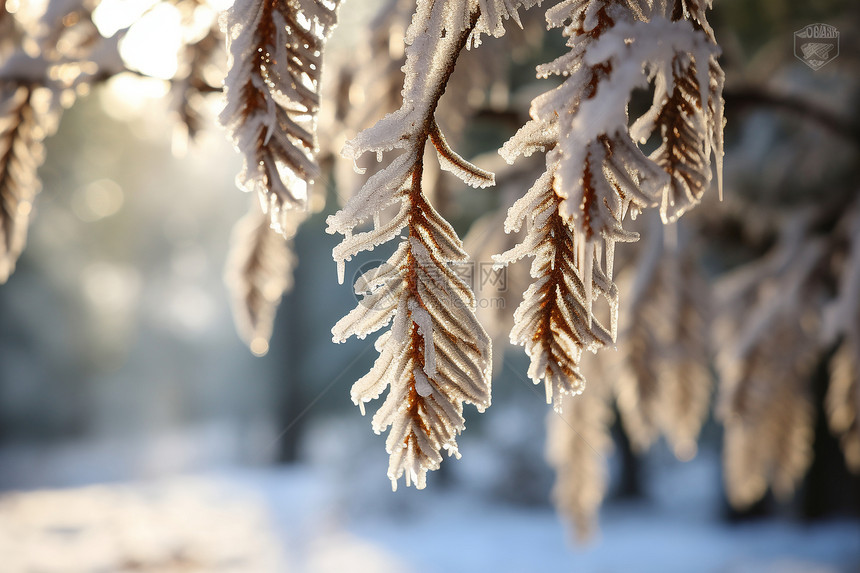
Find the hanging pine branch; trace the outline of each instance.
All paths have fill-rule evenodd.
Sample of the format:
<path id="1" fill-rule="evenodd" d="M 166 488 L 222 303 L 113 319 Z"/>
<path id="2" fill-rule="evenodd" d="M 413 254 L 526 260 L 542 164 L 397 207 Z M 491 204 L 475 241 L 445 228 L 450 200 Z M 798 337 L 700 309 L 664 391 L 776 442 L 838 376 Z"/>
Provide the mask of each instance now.
<path id="1" fill-rule="evenodd" d="M 840 439 L 847 465 L 854 472 L 860 474 L 860 200 L 855 200 L 855 206 L 846 212 L 839 225 L 847 250 L 838 260 L 842 261 L 837 298 L 825 310 L 825 331 L 832 337 L 842 337 L 839 346 L 829 365 L 830 379 L 825 403 L 830 429 Z"/>
<path id="2" fill-rule="evenodd" d="M 860 338 L 856 334 L 843 341 L 830 363 L 830 376 L 828 390 L 826 397 L 826 407 L 829 426 L 835 436 L 839 436 L 847 466 L 855 473 L 860 474 L 860 357 Z"/>
<path id="3" fill-rule="evenodd" d="M 22 24 L 4 10 L 0 30 L 5 29 L 11 39 L 20 35 L 28 41 L 27 49 L 5 53 L 5 37 L 0 42 L 0 283 L 5 282 L 13 272 L 26 243 L 28 226 L 33 209 L 33 202 L 42 187 L 37 170 L 44 160 L 44 140 L 55 133 L 64 107 L 71 106 L 79 93 L 86 93 L 92 81 L 123 69 L 117 49 L 117 37 L 106 39 L 100 36 L 90 18 L 92 6 L 73 1 L 66 4 L 47 6 L 43 12 L 31 14 L 32 18 Z"/>
<path id="4" fill-rule="evenodd" d="M 574 232 L 559 213 L 560 198 L 553 188 L 553 174 L 547 173 L 538 180 L 529 192 L 511 208 L 505 226 L 507 232 L 519 231 L 527 219 L 529 224 L 526 240 L 494 259 L 500 264 L 509 264 L 525 256 L 534 256 L 530 274 L 536 281 L 524 292 L 523 301 L 514 314 L 515 322 L 510 342 L 524 346 L 531 359 L 528 375 L 536 383 L 544 381 L 548 401 L 560 410 L 562 394 L 580 394 L 585 382 L 578 368 L 582 349 L 595 350 L 611 342 L 614 335 L 596 320 L 591 319 L 587 292 L 575 269 L 577 251 Z M 593 288 L 605 296 L 613 307 L 618 296 L 614 286 L 596 265 L 588 279 Z"/>
<path id="5" fill-rule="evenodd" d="M 711 387 L 708 347 L 710 288 L 689 253 L 689 237 L 678 235 L 682 230 L 676 225 L 666 229 L 666 236 L 656 212 L 650 219 L 648 244 L 637 261 L 634 285 L 625 291 L 631 293 L 618 348 L 626 364 L 623 374 L 617 378 L 618 405 L 626 431 L 634 447 L 640 450 L 648 449 L 659 433 L 665 435 L 678 458 L 686 460 L 694 456 L 699 431 L 708 411 Z"/>
<path id="6" fill-rule="evenodd" d="M 377 434 L 391 427 L 386 446 L 390 459 L 388 475 L 394 487 L 404 473 L 407 485 L 426 486 L 426 471 L 438 468 L 442 459 L 441 450 L 458 457 L 456 435 L 464 429 L 463 402 L 474 404 L 481 411 L 490 404 L 490 339 L 475 317 L 475 299 L 471 289 L 448 265 L 468 259 L 460 240 L 451 227 L 427 201 L 422 185 L 425 147 L 431 142 L 443 170 L 452 172 L 468 184 L 481 187 L 494 184 L 494 176 L 470 164 L 450 149 L 435 119 L 436 108 L 450 78 L 459 53 L 485 33 L 502 34 L 501 17 L 517 17 L 500 0 L 445 2 L 420 1 L 406 36 L 406 60 L 402 107 L 348 142 L 343 154 L 354 159 L 366 152 L 376 152 L 380 161 L 384 152 L 403 150 L 387 167 L 373 176 L 340 212 L 328 218 L 328 232 L 344 234 L 344 241 L 333 250 L 341 283 L 346 261 L 361 251 L 370 250 L 395 238 L 406 227 L 408 234 L 385 264 L 360 276 L 355 285 L 356 293 L 365 295 L 360 304 L 333 328 L 334 340 L 340 342 L 353 335 L 363 338 L 393 321 L 392 327 L 375 341 L 380 355 L 370 372 L 352 386 L 353 401 L 361 407 L 390 387 L 389 395 L 372 420 Z M 373 230 L 354 234 L 354 229 L 368 219 L 373 221 Z M 390 220 L 382 220 L 386 209 L 393 206 L 399 210 Z"/>
<path id="7" fill-rule="evenodd" d="M 317 175 L 315 126 L 319 103 L 319 85 L 324 44 L 335 23 L 339 0 L 238 0 L 227 14 L 226 27 L 229 56 L 229 70 L 225 83 L 227 102 L 220 119 L 232 134 L 235 146 L 244 157 L 244 168 L 237 178 L 237 184 L 244 190 L 258 193 L 265 212 L 270 215 L 272 226 L 280 232 L 286 232 L 288 210 L 306 208 L 309 187 Z"/>
<path id="8" fill-rule="evenodd" d="M 652 108 L 636 121 L 631 130 L 634 139 L 645 144 L 654 131 L 659 135 L 661 144 L 649 157 L 669 174 L 669 181 L 663 190 L 660 211 L 664 222 L 673 222 L 698 202 L 710 184 L 712 175 L 711 156 L 715 158 L 719 193 L 722 197 L 722 158 L 723 104 L 722 95 L 724 75 L 713 52 L 705 58 L 691 53 L 678 53 L 668 65 L 655 68 L 655 90 Z M 676 0 L 671 16 L 672 21 L 691 20 L 694 29 L 705 33 L 709 43 L 716 48 L 713 32 L 705 19 L 704 5 Z"/>
<path id="9" fill-rule="evenodd" d="M 282 295 L 292 282 L 288 276 L 275 276 L 276 272 L 289 273 L 294 263 L 288 242 L 307 217 L 308 200 L 313 191 L 314 178 L 318 176 L 316 132 L 323 48 L 336 22 L 339 0 L 238 0 L 227 14 L 225 25 L 229 56 L 225 88 L 227 103 L 219 118 L 232 134 L 236 149 L 244 155 L 244 166 L 236 181 L 243 190 L 256 193 L 272 228 L 283 236 L 280 243 L 260 228 L 248 233 L 238 225 L 234 237 L 240 242 L 234 246 L 234 263 L 227 265 L 240 334 L 258 355 L 266 352 L 276 309 Z M 267 285 L 265 292 L 259 290 L 263 284 Z"/>
<path id="10" fill-rule="evenodd" d="M 770 485 L 782 497 L 791 493 L 810 464 L 814 417 L 809 397 L 809 378 L 820 351 L 820 342 L 809 319 L 799 320 L 800 316 L 815 317 L 807 311 L 812 295 L 813 280 L 825 250 L 822 240 L 808 241 L 807 232 L 809 223 L 807 218 L 796 218 L 783 223 L 783 236 L 765 264 L 755 264 L 737 271 L 721 284 L 719 323 L 721 340 L 733 341 L 719 353 L 717 364 L 721 381 L 718 412 L 725 426 L 724 453 L 727 493 L 732 505 L 746 507 L 760 498 Z M 782 296 L 772 296 L 777 288 Z"/>
<path id="11" fill-rule="evenodd" d="M 615 242 L 639 239 L 621 226 L 625 215 L 657 204 L 657 199 L 669 183 L 670 174 L 642 153 L 630 136 L 626 108 L 633 89 L 646 85 L 650 74 L 658 74 L 672 61 L 693 53 L 699 61 L 709 61 L 716 51 L 705 35 L 686 22 L 671 22 L 659 17 L 650 18 L 637 2 L 565 1 L 546 11 L 549 27 L 562 27 L 571 51 L 537 70 L 539 76 L 560 75 L 568 78 L 558 87 L 532 101 L 531 120 L 500 151 L 509 162 L 537 151 L 546 151 L 547 170 L 540 182 L 511 211 L 511 229 L 518 228 L 528 209 L 535 224 L 523 245 L 496 259 L 502 264 L 538 252 L 532 274 L 538 281 L 526 292 L 511 340 L 524 345 L 532 359 L 529 375 L 536 383 L 545 379 L 548 400 L 563 393 L 581 393 L 584 381 L 576 368 L 582 349 L 596 350 L 615 338 L 618 298 L 612 278 Z M 610 310 L 610 332 L 593 318 L 594 289 L 608 299 Z M 559 321 L 559 308 L 567 308 L 567 317 Z M 549 241 L 555 244 L 551 249 L 535 250 Z M 564 281 L 571 286 L 559 289 Z"/>
<path id="12" fill-rule="evenodd" d="M 189 139 L 194 140 L 200 132 L 209 125 L 205 110 L 206 95 L 220 90 L 220 79 L 211 69 L 219 70 L 218 59 L 224 57 L 224 37 L 217 22 L 214 18 L 207 32 L 200 38 L 183 46 L 178 70 L 171 82 L 171 91 L 173 99 L 173 108 L 178 116 L 177 133 L 174 141 L 180 148 L 184 147 Z M 191 13 L 185 16 L 192 19 L 195 13 L 190 9 Z"/>
<path id="13" fill-rule="evenodd" d="M 258 200 L 254 199 L 249 211 L 235 226 L 231 242 L 232 246 L 225 272 L 225 280 L 232 296 L 232 305 L 237 329 L 242 339 L 255 355 L 261 356 L 268 352 L 276 311 L 283 294 L 291 288 L 293 283 L 292 271 L 296 264 L 296 258 L 291 248 L 292 236 L 305 214 L 299 211 L 293 211 L 287 214 L 286 221 L 292 232 L 287 239 L 271 228 L 269 216 L 261 211 Z"/>
<path id="14" fill-rule="evenodd" d="M 41 115 L 33 106 L 33 91 L 24 85 L 13 89 L 5 89 L 0 92 L 0 283 L 5 282 L 14 270 L 18 258 L 24 249 L 33 200 L 41 187 L 36 171 L 44 159 L 42 140 L 45 134 L 39 124 Z"/>
<path id="15" fill-rule="evenodd" d="M 613 419 L 607 389 L 596 383 L 581 395 L 564 397 L 563 413 L 552 412 L 547 417 L 547 459 L 556 472 L 556 479 L 552 492 L 553 503 L 559 512 L 573 527 L 577 538 L 581 541 L 586 539 L 594 532 L 596 516 L 607 490 L 607 458 L 612 448 L 610 429 Z M 605 376 L 596 379 L 608 380 Z"/>

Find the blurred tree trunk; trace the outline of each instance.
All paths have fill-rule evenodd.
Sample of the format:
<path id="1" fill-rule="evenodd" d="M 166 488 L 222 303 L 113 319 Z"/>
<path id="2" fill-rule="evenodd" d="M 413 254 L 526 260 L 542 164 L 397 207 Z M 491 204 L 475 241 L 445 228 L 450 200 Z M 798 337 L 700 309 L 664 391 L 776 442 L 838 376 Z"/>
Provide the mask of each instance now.
<path id="1" fill-rule="evenodd" d="M 816 422 L 813 449 L 815 453 L 813 461 L 804 483 L 799 502 L 801 514 L 805 519 L 814 519 L 829 516 L 860 516 L 860 476 L 853 474 L 847 469 L 838 438 L 834 437 L 828 427 L 825 408 L 825 400 L 829 379 L 827 368 L 829 355 L 815 372 L 811 385 L 816 412 Z"/>
<path id="2" fill-rule="evenodd" d="M 642 480 L 640 470 L 641 462 L 633 450 L 631 442 L 621 425 L 619 412 L 616 407 L 614 413 L 615 421 L 611 430 L 621 465 L 620 477 L 616 496 L 620 498 L 631 499 L 641 498 L 643 494 L 642 487 Z"/>
<path id="3" fill-rule="evenodd" d="M 278 432 L 283 432 L 278 441 L 275 461 L 279 463 L 289 463 L 297 461 L 305 422 L 300 417 L 303 407 L 302 374 L 302 357 L 305 353 L 305 318 L 300 300 L 312 300 L 312 294 L 306 292 L 306 286 L 298 272 L 292 291 L 286 293 L 281 303 L 275 323 L 270 352 L 277 358 L 271 370 L 275 392 L 275 418 Z M 298 253 L 303 252 L 297 248 Z"/>

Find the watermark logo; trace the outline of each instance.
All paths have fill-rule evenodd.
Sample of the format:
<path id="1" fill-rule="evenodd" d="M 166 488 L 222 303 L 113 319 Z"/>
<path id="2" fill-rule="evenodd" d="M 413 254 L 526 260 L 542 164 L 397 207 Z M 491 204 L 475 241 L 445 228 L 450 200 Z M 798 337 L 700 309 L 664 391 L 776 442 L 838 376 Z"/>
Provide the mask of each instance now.
<path id="1" fill-rule="evenodd" d="M 488 263 L 482 262 L 480 265 L 480 278 L 482 287 L 491 287 L 497 292 L 501 293 L 507 291 L 507 267 L 498 268 L 494 263 Z"/>
<path id="2" fill-rule="evenodd" d="M 451 262 L 447 264 L 448 270 L 459 278 L 475 292 L 477 307 L 482 308 L 504 308 L 505 304 L 504 294 L 507 289 L 507 271 L 505 267 L 497 268 L 493 262 L 466 262 Z M 397 288 L 391 288 L 402 279 L 397 270 L 384 261 L 372 260 L 361 265 L 354 274 L 352 282 L 356 289 L 356 301 L 363 306 L 382 308 L 397 304 Z M 440 269 L 423 269 L 428 274 L 426 278 L 439 284 L 444 284 L 449 280 Z"/>
<path id="3" fill-rule="evenodd" d="M 448 263 L 449 269 L 460 279 L 472 289 L 475 290 L 475 263 L 470 261 L 464 262 L 452 262 Z"/>
<path id="4" fill-rule="evenodd" d="M 507 288 L 507 267 L 497 268 L 494 262 L 482 262 L 466 261 L 448 263 L 448 268 L 474 291 L 476 298 L 476 304 L 478 308 L 505 308 L 505 294 Z"/>
<path id="5" fill-rule="evenodd" d="M 397 304 L 397 295 L 389 288 L 385 288 L 385 284 L 399 279 L 395 269 L 386 261 L 372 260 L 361 265 L 354 273 L 352 283 L 354 287 L 357 302 L 363 306 L 381 308 Z"/>
<path id="6" fill-rule="evenodd" d="M 794 33 L 794 52 L 796 57 L 814 70 L 818 70 L 839 55 L 839 31 L 834 25 L 820 24 L 811 24 Z"/>

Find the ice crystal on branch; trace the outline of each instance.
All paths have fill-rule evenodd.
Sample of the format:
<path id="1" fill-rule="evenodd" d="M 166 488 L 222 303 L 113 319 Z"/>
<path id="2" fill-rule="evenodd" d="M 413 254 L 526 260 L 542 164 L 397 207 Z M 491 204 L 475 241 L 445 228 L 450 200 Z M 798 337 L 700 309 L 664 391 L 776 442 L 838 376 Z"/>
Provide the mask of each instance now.
<path id="1" fill-rule="evenodd" d="M 317 175 L 315 126 L 319 103 L 319 85 L 324 44 L 335 22 L 339 0 L 238 0 L 225 19 L 229 53 L 229 70 L 225 83 L 227 102 L 221 116 L 222 123 L 231 131 L 237 150 L 244 155 L 244 168 L 237 178 L 238 185 L 244 190 L 258 193 L 265 211 L 270 214 L 273 227 L 282 232 L 286 227 L 286 210 L 305 208 L 310 184 Z"/>

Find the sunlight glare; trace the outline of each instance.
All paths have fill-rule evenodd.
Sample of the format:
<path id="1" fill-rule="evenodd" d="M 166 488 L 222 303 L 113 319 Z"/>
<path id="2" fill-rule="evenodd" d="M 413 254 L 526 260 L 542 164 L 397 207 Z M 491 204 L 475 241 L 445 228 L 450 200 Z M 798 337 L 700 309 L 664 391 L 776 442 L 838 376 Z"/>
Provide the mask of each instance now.
<path id="1" fill-rule="evenodd" d="M 157 3 L 157 0 L 104 0 L 93 10 L 92 19 L 100 34 L 106 38 L 113 36 L 117 31 L 129 27 Z"/>
<path id="2" fill-rule="evenodd" d="M 149 76 L 162 79 L 170 79 L 175 75 L 178 65 L 178 52 L 181 47 L 182 29 L 179 11 L 173 6 L 168 4 L 158 4 L 140 18 L 137 22 L 132 25 L 127 34 L 120 42 L 120 52 L 123 59 L 129 67 Z"/>
<path id="3" fill-rule="evenodd" d="M 124 201 L 124 194 L 122 189 L 115 181 L 108 179 L 99 179 L 79 189 L 73 194 L 71 204 L 73 211 L 78 218 L 85 222 L 93 222 L 114 215 L 122 208 Z"/>
<path id="4" fill-rule="evenodd" d="M 165 81 L 158 79 L 136 77 L 131 74 L 126 73 L 115 76 L 108 81 L 106 90 L 100 92 L 102 107 L 112 118 L 122 121 L 126 121 L 132 118 L 142 116 L 152 105 L 154 101 L 159 101 L 168 93 L 169 85 Z"/>

